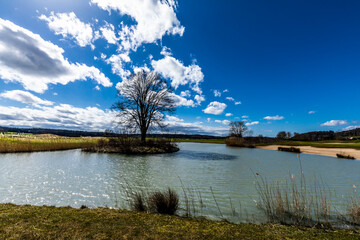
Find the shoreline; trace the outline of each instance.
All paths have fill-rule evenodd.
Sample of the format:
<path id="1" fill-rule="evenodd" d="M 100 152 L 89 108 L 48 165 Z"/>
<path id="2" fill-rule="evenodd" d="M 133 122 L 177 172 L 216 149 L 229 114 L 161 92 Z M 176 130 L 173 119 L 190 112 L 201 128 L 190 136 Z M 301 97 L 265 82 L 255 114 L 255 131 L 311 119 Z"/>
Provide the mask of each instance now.
<path id="1" fill-rule="evenodd" d="M 358 150 L 350 148 L 320 148 L 309 146 L 291 146 L 293 147 L 300 148 L 300 151 L 303 153 L 318 155 L 326 156 L 337 157 L 336 154 L 341 153 L 345 153 L 346 155 L 350 155 L 356 158 L 356 160 L 360 160 L 360 150 Z M 269 145 L 265 146 L 257 146 L 257 148 L 262 149 L 273 150 L 277 150 L 279 146 L 280 147 L 290 147 L 286 145 Z"/>

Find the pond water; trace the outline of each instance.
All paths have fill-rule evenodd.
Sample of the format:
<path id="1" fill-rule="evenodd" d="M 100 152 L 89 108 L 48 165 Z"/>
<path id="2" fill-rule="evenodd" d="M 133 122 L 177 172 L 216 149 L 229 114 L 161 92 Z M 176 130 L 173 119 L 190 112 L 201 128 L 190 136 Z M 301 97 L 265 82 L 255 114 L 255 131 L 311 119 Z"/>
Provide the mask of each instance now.
<path id="1" fill-rule="evenodd" d="M 299 179 L 301 163 L 307 184 L 319 182 L 336 193 L 332 200 L 339 211 L 346 209 L 348 198 L 360 182 L 360 161 L 353 161 L 309 154 L 301 154 L 299 159 L 297 154 L 259 149 L 233 148 L 220 144 L 192 143 L 179 143 L 180 151 L 176 153 L 146 156 L 129 156 L 117 154 L 108 154 L 86 153 L 79 150 L 48 152 L 5 154 L 0 154 L 0 202 L 5 203 L 65 206 L 79 207 L 84 204 L 90 207 L 108 206 L 126 208 L 126 191 L 150 190 L 163 190 L 170 187 L 178 192 L 184 202 L 184 189 L 192 207 L 199 215 L 215 218 L 225 217 L 234 221 L 245 221 L 249 216 L 257 221 L 264 217 L 256 206 L 259 196 L 254 183 L 261 176 L 268 181 L 283 184 L 291 178 Z M 232 209 L 243 214 L 234 216 Z"/>

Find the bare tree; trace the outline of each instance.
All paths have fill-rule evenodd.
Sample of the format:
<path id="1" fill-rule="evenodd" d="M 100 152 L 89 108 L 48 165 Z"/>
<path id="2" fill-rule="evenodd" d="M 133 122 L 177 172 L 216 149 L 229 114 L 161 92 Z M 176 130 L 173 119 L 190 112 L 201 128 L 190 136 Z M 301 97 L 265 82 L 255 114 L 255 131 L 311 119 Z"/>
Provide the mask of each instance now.
<path id="1" fill-rule="evenodd" d="M 127 79 L 123 80 L 118 86 L 118 95 L 121 99 L 113 105 L 112 109 L 118 111 L 117 116 L 121 125 L 131 128 L 137 128 L 141 135 L 141 141 L 145 143 L 148 129 L 155 126 L 164 127 L 163 121 L 166 113 L 173 113 L 176 107 L 174 98 L 172 96 L 172 90 L 166 81 L 159 76 L 159 74 L 154 71 L 148 71 L 142 70 L 133 74 Z"/>
<path id="2" fill-rule="evenodd" d="M 247 131 L 247 127 L 243 121 L 231 121 L 229 125 L 229 135 L 241 138 L 246 131 Z"/>

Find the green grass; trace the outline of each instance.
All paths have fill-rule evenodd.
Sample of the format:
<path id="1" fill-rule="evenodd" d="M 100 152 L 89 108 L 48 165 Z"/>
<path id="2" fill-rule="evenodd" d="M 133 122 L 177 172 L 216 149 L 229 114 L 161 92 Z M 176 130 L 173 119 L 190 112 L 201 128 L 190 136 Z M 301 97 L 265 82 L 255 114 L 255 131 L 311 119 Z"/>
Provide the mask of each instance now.
<path id="1" fill-rule="evenodd" d="M 188 142 L 205 143 L 212 143 L 225 144 L 225 139 L 172 139 L 173 141 L 178 142 Z"/>
<path id="2" fill-rule="evenodd" d="M 98 140 L 97 138 L 65 137 L 52 137 L 54 138 L 46 137 L 47 138 L 27 137 L 21 138 L 2 137 L 0 140 L 0 153 L 28 152 L 41 151 L 47 151 L 64 150 L 80 148 L 89 147 L 93 146 L 97 144 Z"/>
<path id="3" fill-rule="evenodd" d="M 310 146 L 320 148 L 350 148 L 360 150 L 360 142 L 359 140 L 355 141 L 344 141 L 336 140 L 333 140 L 329 141 L 318 141 L 314 142 L 306 141 L 283 141 L 275 143 L 274 144 L 278 145 L 297 146 Z M 341 144 L 336 144 L 336 143 L 340 143 Z"/>
<path id="4" fill-rule="evenodd" d="M 360 239 L 360 234 L 354 230 L 325 230 L 310 228 L 302 228 L 291 226 L 287 226 L 276 224 L 265 224 L 261 225 L 249 224 L 232 224 L 224 221 L 220 222 L 210 221 L 203 219 L 195 219 L 164 215 L 102 208 L 94 209 L 76 209 L 68 207 L 57 208 L 55 207 L 41 207 L 25 205 L 0 204 L 0 239 Z"/>

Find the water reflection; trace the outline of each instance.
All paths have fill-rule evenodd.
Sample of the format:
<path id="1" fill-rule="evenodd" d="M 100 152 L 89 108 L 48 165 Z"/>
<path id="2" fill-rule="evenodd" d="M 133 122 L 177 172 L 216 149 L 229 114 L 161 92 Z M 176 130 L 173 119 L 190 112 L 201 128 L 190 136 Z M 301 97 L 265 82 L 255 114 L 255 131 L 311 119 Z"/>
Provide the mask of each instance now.
<path id="1" fill-rule="evenodd" d="M 9 202 L 20 204 L 50 205 L 79 207 L 84 204 L 90 207 L 104 206 L 113 207 L 119 206 L 124 208 L 126 196 L 123 189 L 144 190 L 161 190 L 168 187 L 175 189 L 183 199 L 183 188 L 189 189 L 196 196 L 200 195 L 205 206 L 201 207 L 197 202 L 195 207 L 204 215 L 211 216 L 219 216 L 219 212 L 214 199 L 213 192 L 221 211 L 227 218 L 232 216 L 230 204 L 239 211 L 240 207 L 247 210 L 249 215 L 262 219 L 261 215 L 254 202 L 258 200 L 258 195 L 254 186 L 254 176 L 251 171 L 258 173 L 269 181 L 285 184 L 291 174 L 297 179 L 300 173 L 299 162 L 296 154 L 257 149 L 249 149 L 229 148 L 221 144 L 181 143 L 179 152 L 170 154 L 142 156 L 129 156 L 117 154 L 104 154 L 84 153 L 78 150 L 55 152 L 23 153 L 19 154 L 0 154 L 0 202 Z M 360 182 L 360 161 L 351 161 L 321 156 L 301 154 L 302 167 L 308 184 L 312 184 L 315 178 L 320 179 L 336 194 L 334 201 L 338 210 L 344 208 L 344 198 L 353 192 L 353 185 L 359 186 Z M 240 217 L 236 217 L 235 221 L 244 220 L 246 215 Z"/>
<path id="2" fill-rule="evenodd" d="M 188 159 L 199 160 L 233 160 L 237 159 L 237 157 L 233 155 L 224 154 L 220 153 L 202 152 L 194 151 L 184 150 L 176 154 L 176 157 L 184 158 Z"/>

